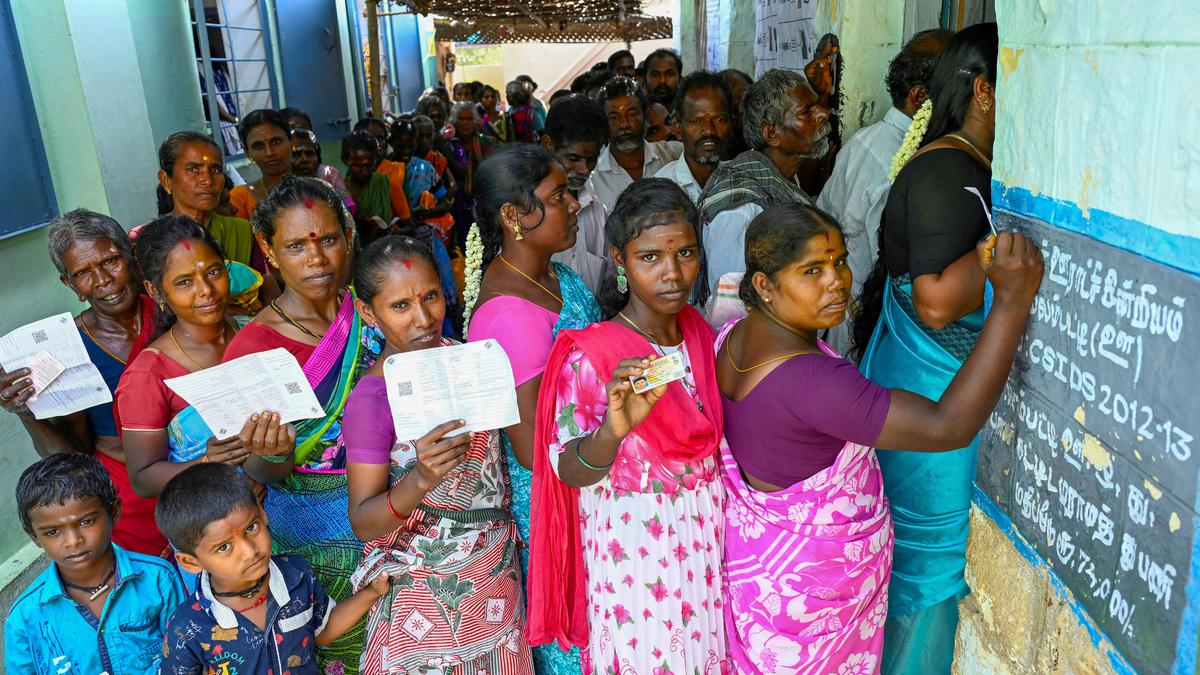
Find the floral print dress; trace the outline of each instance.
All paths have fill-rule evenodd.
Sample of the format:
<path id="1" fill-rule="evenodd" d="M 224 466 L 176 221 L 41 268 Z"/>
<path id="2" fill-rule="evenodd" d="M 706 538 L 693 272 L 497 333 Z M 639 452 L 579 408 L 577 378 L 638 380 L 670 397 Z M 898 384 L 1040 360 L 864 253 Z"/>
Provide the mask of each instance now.
<path id="1" fill-rule="evenodd" d="M 706 675 L 726 672 L 726 642 L 722 611 L 721 579 L 724 488 L 719 477 L 718 457 L 710 456 L 694 463 L 654 463 L 644 458 L 653 457 L 635 428 L 620 446 L 615 464 L 604 481 L 580 490 L 579 502 L 588 588 L 589 646 L 583 672 L 598 675 Z M 557 438 L 548 449 L 556 472 L 558 457 L 569 441 L 590 434 L 602 425 L 607 407 L 604 380 L 578 348 L 566 359 L 556 397 Z M 698 393 L 689 375 L 683 382 L 690 396 L 699 404 Z M 681 350 L 690 370 L 686 347 L 654 347 L 663 354 Z"/>

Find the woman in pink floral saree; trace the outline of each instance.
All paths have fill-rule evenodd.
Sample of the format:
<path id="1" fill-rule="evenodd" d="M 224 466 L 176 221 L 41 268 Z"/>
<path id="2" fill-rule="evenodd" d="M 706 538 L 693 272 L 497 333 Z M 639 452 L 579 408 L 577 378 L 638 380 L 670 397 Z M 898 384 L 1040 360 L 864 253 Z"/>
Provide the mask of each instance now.
<path id="1" fill-rule="evenodd" d="M 745 238 L 747 271 L 738 293 L 750 315 L 726 325 L 718 339 L 717 376 L 722 395 L 727 446 L 722 449 L 722 477 L 727 493 L 725 512 L 725 614 L 730 656 L 738 673 L 870 675 L 880 671 L 894 540 L 892 523 L 875 445 L 942 452 L 961 447 L 977 432 L 1003 388 L 1041 276 L 1041 255 L 1025 236 L 1005 232 L 980 244 L 981 271 L 995 287 L 995 301 L 978 343 L 938 403 L 904 390 L 888 390 L 869 381 L 817 337 L 817 332 L 841 323 L 850 301 L 851 276 L 840 228 L 832 217 L 811 206 L 783 205 L 767 209 L 750 223 Z"/>

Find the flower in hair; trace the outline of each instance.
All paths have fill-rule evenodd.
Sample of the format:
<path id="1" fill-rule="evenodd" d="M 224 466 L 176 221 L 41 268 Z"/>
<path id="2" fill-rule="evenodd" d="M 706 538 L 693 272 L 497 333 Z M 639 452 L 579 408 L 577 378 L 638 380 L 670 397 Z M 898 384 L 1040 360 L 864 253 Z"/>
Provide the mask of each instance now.
<path id="1" fill-rule="evenodd" d="M 932 98 L 927 98 L 913 118 L 901 145 L 892 158 L 888 176 L 890 181 L 894 181 L 901 170 L 918 150 L 928 128 L 932 114 Z"/>
<path id="2" fill-rule="evenodd" d="M 469 328 L 470 318 L 478 299 L 482 277 L 483 245 L 479 227 L 476 222 L 471 224 L 466 241 L 465 262 L 465 276 L 463 330 L 465 339 Z"/>

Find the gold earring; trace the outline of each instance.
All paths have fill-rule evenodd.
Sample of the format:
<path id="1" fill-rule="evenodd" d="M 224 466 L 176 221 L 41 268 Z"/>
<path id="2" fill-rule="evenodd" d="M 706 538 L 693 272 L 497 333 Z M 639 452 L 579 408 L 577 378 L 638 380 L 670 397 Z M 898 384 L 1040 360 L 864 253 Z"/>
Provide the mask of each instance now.
<path id="1" fill-rule="evenodd" d="M 166 188 L 165 190 L 168 195 L 170 195 L 172 194 L 172 190 L 170 188 Z"/>
<path id="2" fill-rule="evenodd" d="M 523 241 L 523 236 L 522 231 L 520 225 L 516 223 L 513 223 L 508 226 L 514 231 L 516 241 Z"/>
<path id="3" fill-rule="evenodd" d="M 990 111 L 991 104 L 986 99 L 981 102 L 980 106 L 982 112 L 986 114 Z"/>

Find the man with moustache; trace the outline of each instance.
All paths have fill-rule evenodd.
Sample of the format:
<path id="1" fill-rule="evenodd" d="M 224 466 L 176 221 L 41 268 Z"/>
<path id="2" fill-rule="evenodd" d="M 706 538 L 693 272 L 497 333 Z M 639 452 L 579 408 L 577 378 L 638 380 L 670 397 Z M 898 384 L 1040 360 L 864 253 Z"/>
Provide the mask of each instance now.
<path id="1" fill-rule="evenodd" d="M 607 61 L 607 69 L 620 76 L 631 77 L 635 76 L 636 66 L 634 56 L 629 50 L 622 49 L 617 51 L 610 55 Z"/>
<path id="2" fill-rule="evenodd" d="M 599 291 L 609 260 L 604 228 L 609 210 L 596 197 L 589 180 L 603 148 L 609 139 L 609 126 L 603 109 L 598 103 L 583 95 L 576 94 L 556 102 L 548 112 L 541 144 L 552 152 L 567 173 L 568 189 L 581 206 L 577 216 L 578 231 L 575 244 L 572 248 L 554 255 L 553 260 L 567 265 L 577 272 L 594 294 Z"/>
<path id="3" fill-rule="evenodd" d="M 683 141 L 683 156 L 662 168 L 655 177 L 666 178 L 678 184 L 693 201 L 698 203 L 703 189 L 719 164 L 732 132 L 732 99 L 730 91 L 719 75 L 703 71 L 697 71 L 685 77 L 679 85 L 675 103 L 676 133 Z"/>
<path id="4" fill-rule="evenodd" d="M 742 106 L 744 133 L 750 149 L 717 168 L 705 186 L 700 202 L 701 235 L 705 261 L 692 301 L 699 305 L 705 305 L 724 274 L 745 272 L 744 235 L 749 223 L 768 206 L 786 202 L 812 203 L 812 199 L 799 185 L 797 174 L 805 160 L 824 156 L 829 147 L 829 112 L 819 104 L 818 96 L 802 75 L 788 70 L 774 68 L 747 89 Z"/>
<path id="5" fill-rule="evenodd" d="M 631 78 L 616 76 L 600 90 L 597 100 L 606 115 L 610 139 L 609 145 L 601 152 L 589 181 L 597 199 L 611 211 L 621 193 L 637 179 L 654 176 L 664 166 L 682 155 L 682 145 L 674 141 L 647 142 L 645 138 L 648 101 L 643 90 Z"/>
<path id="6" fill-rule="evenodd" d="M 645 60 L 645 87 L 650 96 L 651 101 L 662 104 L 669 109 L 674 103 L 676 92 L 683 69 L 681 57 L 671 49 L 660 49 L 651 53 Z"/>

